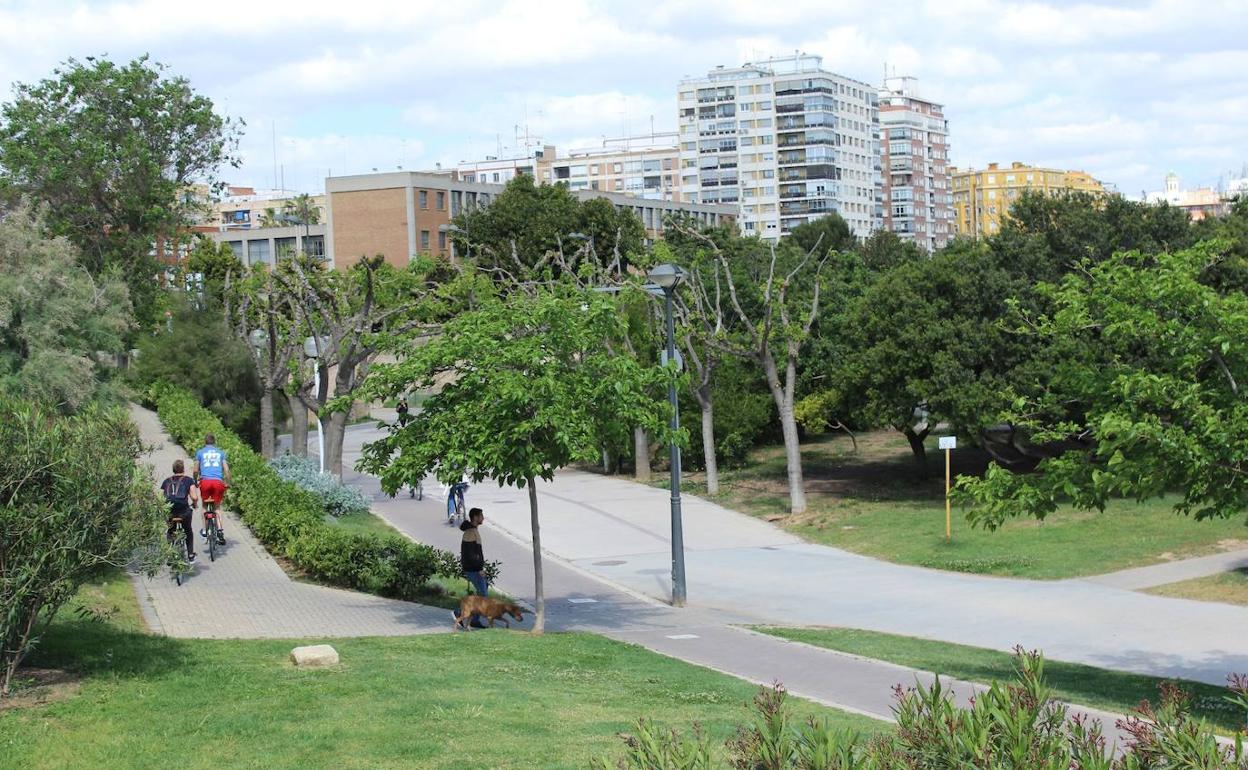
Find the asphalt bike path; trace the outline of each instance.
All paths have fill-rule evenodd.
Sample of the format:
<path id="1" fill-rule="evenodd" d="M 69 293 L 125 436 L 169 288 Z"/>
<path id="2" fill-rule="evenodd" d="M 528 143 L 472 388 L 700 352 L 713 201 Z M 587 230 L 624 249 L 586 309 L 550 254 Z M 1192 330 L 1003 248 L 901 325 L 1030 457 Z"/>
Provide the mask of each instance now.
<path id="1" fill-rule="evenodd" d="M 701 604 L 693 592 L 689 607 L 677 609 L 642 590 L 606 581 L 582 565 L 544 548 L 543 568 L 548 630 L 593 632 L 760 684 L 783 683 L 790 693 L 840 709 L 891 721 L 894 685 L 930 684 L 935 677 L 927 672 L 781 639 L 750 630 L 747 626 L 769 621 L 747 611 Z M 400 532 L 414 540 L 458 553 L 461 531 L 446 522 L 446 487 L 432 478 L 425 480 L 423 500 L 414 500 L 405 489 L 392 498 L 382 492 L 377 478 L 353 470 L 363 445 L 383 433 L 373 423 L 349 427 L 344 445 L 344 482 L 372 497 L 372 511 Z M 469 487 L 465 497 L 467 507 L 482 507 L 487 518 L 481 534 L 486 558 L 502 562 L 501 576 L 496 588 L 532 607 L 533 600 L 533 570 L 527 493 L 486 483 Z M 538 483 L 543 543 L 563 540 L 558 528 L 570 525 L 608 537 L 637 523 L 626 511 L 587 512 L 571 523 L 558 512 L 559 493 L 543 482 Z M 1119 735 L 1114 726 L 1120 716 L 1080 706 L 1075 709 L 1101 722 L 1111 739 Z M 740 532 L 698 532 L 690 541 L 687 528 L 687 542 L 732 542 L 741 537 Z M 943 677 L 963 704 L 984 687 Z M 773 535 L 763 529 L 768 541 L 793 541 L 787 534 Z M 593 559 L 614 561 L 601 552 Z M 522 628 L 531 626 L 531 617 L 526 615 Z"/>
<path id="2" fill-rule="evenodd" d="M 895 564 L 820 545 L 805 543 L 774 526 L 691 495 L 682 496 L 690 615 L 714 611 L 736 622 L 801 626 L 845 626 L 1009 651 L 1018 645 L 1043 651 L 1053 659 L 1158 676 L 1188 678 L 1222 686 L 1231 672 L 1248 672 L 1248 612 L 1237 606 L 1147 595 L 1116 585 L 1107 577 L 1054 581 L 1024 580 L 947 572 Z M 575 569 L 635 595 L 661 599 L 670 595 L 669 492 L 620 478 L 565 469 L 550 484 L 539 483 L 543 548 Z M 488 484 L 469 488 L 468 504 L 485 508 L 490 528 L 505 531 L 526 544 L 530 535 L 527 492 Z M 361 444 L 382 434 L 371 422 L 350 428 L 344 467 L 353 464 Z M 1193 569 L 1218 571 L 1237 554 L 1222 561 L 1213 558 Z M 505 561 L 509 585 L 518 565 L 510 556 Z M 1178 563 L 1145 569 L 1155 577 L 1162 568 L 1181 569 Z"/>
<path id="3" fill-rule="evenodd" d="M 228 545 L 218 551 L 216 562 L 210 561 L 206 545 L 197 533 L 202 523 L 202 505 L 195 513 L 197 559 L 179 587 L 165 569 L 152 578 L 132 575 L 145 621 L 152 631 L 175 637 L 216 638 L 289 638 L 405 635 L 446 631 L 450 626 L 446 610 L 344 590 L 293 581 L 231 512 L 222 512 Z M 164 431 L 155 413 L 131 404 L 130 418 L 139 428 L 144 444 L 154 448 L 141 461 L 153 467 L 153 477 L 157 482 L 170 475 L 173 460 L 183 459 L 191 471 L 189 456 Z"/>

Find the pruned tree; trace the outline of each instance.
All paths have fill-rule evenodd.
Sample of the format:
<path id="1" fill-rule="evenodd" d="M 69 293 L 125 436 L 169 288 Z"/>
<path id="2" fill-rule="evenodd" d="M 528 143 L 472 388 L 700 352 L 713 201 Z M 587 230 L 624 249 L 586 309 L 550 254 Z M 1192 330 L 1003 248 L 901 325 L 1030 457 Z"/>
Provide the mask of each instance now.
<path id="1" fill-rule="evenodd" d="M 274 393 L 283 392 L 290 378 L 292 363 L 303 348 L 302 327 L 290 309 L 284 286 L 266 265 L 257 265 L 248 273 L 238 277 L 242 280 L 232 283 L 233 276 L 228 273 L 225 282 L 225 316 L 236 337 L 247 341 L 261 386 L 260 417 L 261 455 L 267 459 L 275 457 Z"/>
<path id="2" fill-rule="evenodd" d="M 430 305 L 432 263 L 417 261 L 402 270 L 389 265 L 380 257 L 363 258 L 346 270 L 325 270 L 297 258 L 287 261 L 289 269 L 273 272 L 289 293 L 287 303 L 314 343 L 321 385 L 318 395 L 304 378 L 297 385 L 298 398 L 315 412 L 324 413 L 331 399 L 340 406 L 329 413 L 325 431 L 325 470 L 341 477 L 343 442 L 353 396 L 362 383 L 367 368 L 379 351 L 377 343 L 379 333 L 403 334 L 412 339 L 425 339 L 437 331 L 434 312 Z M 331 381 L 329 371 L 335 371 Z"/>
<path id="3" fill-rule="evenodd" d="M 698 276 L 708 272 L 721 278 L 710 281 L 703 279 L 689 282 L 690 289 L 697 297 L 691 308 L 707 315 L 699 323 L 717 330 L 706 342 L 722 352 L 754 361 L 761 367 L 766 383 L 776 405 L 784 440 L 791 513 L 803 513 L 806 505 L 798 431 L 795 416 L 795 401 L 800 355 L 818 316 L 824 268 L 834 251 L 821 249 L 819 239 L 811 249 L 799 253 L 791 244 L 767 244 L 757 239 L 746 239 L 724 231 L 711 234 L 682 223 L 675 224 L 685 236 L 701 244 L 703 253 L 691 267 L 691 274 Z M 720 243 L 724 239 L 731 239 L 735 248 L 731 258 Z M 713 296 L 720 279 L 726 302 Z M 708 271 L 704 262 L 710 259 L 719 269 Z"/>

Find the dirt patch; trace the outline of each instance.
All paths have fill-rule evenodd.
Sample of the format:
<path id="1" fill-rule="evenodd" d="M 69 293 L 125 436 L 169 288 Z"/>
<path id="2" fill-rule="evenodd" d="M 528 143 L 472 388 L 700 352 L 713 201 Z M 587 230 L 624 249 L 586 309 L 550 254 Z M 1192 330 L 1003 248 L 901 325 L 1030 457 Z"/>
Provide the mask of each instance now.
<path id="1" fill-rule="evenodd" d="M 1248 540 L 1240 539 L 1224 539 L 1218 541 L 1216 545 L 1221 551 L 1234 551 L 1248 548 Z"/>
<path id="2" fill-rule="evenodd" d="M 26 708 L 65 700 L 77 695 L 81 688 L 81 677 L 62 670 L 35 668 L 22 668 L 17 671 L 11 695 L 0 701 L 0 711 L 11 709 Z"/>
<path id="3" fill-rule="evenodd" d="M 1160 554 L 1156 557 L 1161 561 L 1168 562 L 1176 560 L 1176 555 L 1172 552 L 1167 551 Z"/>

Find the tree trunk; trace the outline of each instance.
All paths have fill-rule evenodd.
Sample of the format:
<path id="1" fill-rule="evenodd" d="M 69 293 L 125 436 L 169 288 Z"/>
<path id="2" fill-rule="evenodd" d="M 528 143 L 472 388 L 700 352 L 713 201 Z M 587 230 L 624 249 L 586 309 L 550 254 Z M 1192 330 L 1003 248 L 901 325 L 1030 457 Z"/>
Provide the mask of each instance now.
<path id="1" fill-rule="evenodd" d="M 306 457 L 308 452 L 309 417 L 307 408 L 298 396 L 286 394 L 291 414 L 292 436 L 291 452 L 295 455 L 301 457 Z"/>
<path id="2" fill-rule="evenodd" d="M 926 479 L 929 475 L 929 470 L 924 442 L 930 431 L 930 428 L 925 428 L 919 432 L 914 431 L 912 427 L 906 426 L 902 431 L 910 445 L 914 459 L 917 465 L 921 477 Z"/>
<path id="3" fill-rule="evenodd" d="M 774 360 L 769 355 L 763 362 L 768 385 L 778 409 L 785 448 L 787 475 L 790 497 L 790 513 L 804 513 L 806 505 L 799 439 L 794 410 L 790 376 L 790 388 L 781 387 Z"/>
<path id="4" fill-rule="evenodd" d="M 261 456 L 267 459 L 273 459 L 275 444 L 273 390 L 267 387 L 262 393 L 260 405 L 260 424 Z"/>
<path id="5" fill-rule="evenodd" d="M 533 628 L 533 634 L 541 634 L 544 630 L 544 616 L 545 612 L 543 570 L 541 551 L 540 530 L 536 487 L 534 478 L 527 479 L 531 518 L 532 546 L 533 550 L 535 591 L 535 618 Z"/>
<path id="6" fill-rule="evenodd" d="M 698 398 L 701 407 L 702 425 L 702 438 L 707 489 L 709 495 L 716 495 L 719 491 L 717 463 L 713 419 L 713 403 L 709 391 Z"/>
<path id="7" fill-rule="evenodd" d="M 651 477 L 651 467 L 649 438 L 642 426 L 634 427 L 635 480 L 642 482 L 649 482 Z"/>
<path id="8" fill-rule="evenodd" d="M 342 459 L 346 425 L 350 414 L 346 411 L 336 411 L 329 415 L 328 421 L 323 420 L 325 452 L 324 470 L 340 480 L 342 476 Z"/>

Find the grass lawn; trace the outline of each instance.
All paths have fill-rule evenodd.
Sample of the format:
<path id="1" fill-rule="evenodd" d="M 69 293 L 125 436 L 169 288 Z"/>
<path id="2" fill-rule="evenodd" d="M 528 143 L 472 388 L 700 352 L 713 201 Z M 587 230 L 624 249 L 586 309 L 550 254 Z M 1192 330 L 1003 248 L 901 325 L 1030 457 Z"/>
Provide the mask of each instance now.
<path id="1" fill-rule="evenodd" d="M 1210 576 L 1153 587 L 1144 592 L 1165 596 L 1243 605 L 1248 605 L 1248 569 L 1239 569 Z"/>
<path id="2" fill-rule="evenodd" d="M 988 649 L 870 631 L 842 628 L 792 628 L 758 627 L 758 631 L 791 640 L 929 671 L 968 681 L 983 683 L 1012 680 L 1014 675 L 1014 657 L 1010 654 Z M 1045 676 L 1056 698 L 1126 714 L 1143 700 L 1157 701 L 1160 678 L 1112 671 L 1074 663 L 1045 660 Z M 1221 732 L 1230 733 L 1244 726 L 1245 714 L 1223 700 L 1226 689 L 1202 683 L 1183 680 L 1179 682 L 1193 697 L 1193 712 L 1215 724 Z"/>
<path id="3" fill-rule="evenodd" d="M 91 605 L 121 607 L 108 622 L 89 622 L 65 611 L 41 646 L 32 664 L 74 670 L 82 675 L 80 692 L 57 702 L 0 711 L 0 766 L 33 770 L 49 768 L 219 769 L 228 768 L 587 768 L 590 757 L 619 754 L 618 732 L 628 730 L 639 715 L 685 730 L 696 720 L 719 739 L 747 718 L 744 706 L 756 690 L 753 685 L 631 646 L 588 634 L 550 634 L 538 637 L 503 630 L 400 638 L 331 639 L 344 663 L 334 670 L 295 670 L 288 661 L 290 641 L 177 640 L 141 633 L 128 583 L 115 581 L 86 600 Z M 837 724 L 873 732 L 885 724 L 792 699 L 795 712 L 824 716 Z"/>
<path id="4" fill-rule="evenodd" d="M 1172 513 L 1168 500 L 1114 502 L 1104 514 L 1061 509 L 1045 521 L 1014 520 L 995 532 L 972 529 L 965 519 L 965 510 L 954 509 L 953 543 L 944 542 L 943 458 L 933 436 L 929 441 L 930 479 L 919 479 L 905 438 L 893 431 L 877 431 L 858 436 L 858 452 L 844 434 L 815 437 L 802 445 L 809 509 L 796 517 L 787 513 L 788 500 L 782 447 L 765 447 L 754 451 L 746 468 L 721 472 L 721 494 L 714 499 L 725 506 L 770 520 L 805 539 L 896 562 L 949 570 L 1043 579 L 1053 579 L 1100 573 L 1248 546 L 1248 530 L 1241 519 L 1198 522 Z M 954 474 L 982 472 L 987 459 L 976 449 L 954 451 Z M 704 495 L 706 489 L 699 474 L 691 474 L 688 491 Z"/>

